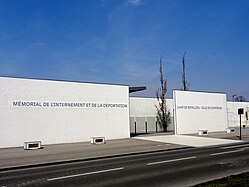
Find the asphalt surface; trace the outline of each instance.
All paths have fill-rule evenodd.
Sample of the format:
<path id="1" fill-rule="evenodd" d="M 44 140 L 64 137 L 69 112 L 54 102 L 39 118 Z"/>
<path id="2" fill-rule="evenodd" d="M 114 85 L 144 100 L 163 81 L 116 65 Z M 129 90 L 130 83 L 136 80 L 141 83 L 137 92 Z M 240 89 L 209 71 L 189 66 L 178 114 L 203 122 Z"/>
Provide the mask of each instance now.
<path id="1" fill-rule="evenodd" d="M 242 143 L 238 144 L 199 148 L 188 148 L 180 150 L 175 150 L 162 152 L 150 153 L 94 160 L 48 166 L 29 168 L 17 170 L 4 171 L 0 172 L 0 186 L 95 186 L 175 186 L 179 187 L 184 186 L 190 186 L 202 182 L 238 173 L 249 171 L 249 143 Z"/>
<path id="2" fill-rule="evenodd" d="M 158 133 L 154 134 L 150 134 L 139 136 L 136 138 L 130 138 L 114 140 L 107 140 L 106 144 L 97 145 L 93 145 L 88 142 L 70 143 L 60 144 L 46 145 L 42 145 L 44 149 L 24 151 L 23 147 L 5 148 L 0 148 L 0 171 L 6 169 L 15 168 L 19 168 L 23 166 L 36 165 L 48 165 L 52 163 L 56 163 L 69 162 L 76 160 L 86 160 L 102 158 L 113 156 L 122 155 L 127 155 L 137 153 L 155 152 L 160 151 L 176 149 L 181 149 L 187 146 L 194 146 L 193 142 L 185 138 L 182 141 L 180 137 L 174 139 L 178 141 L 171 142 L 167 139 L 171 136 L 167 133 Z M 238 133 L 239 131 L 237 127 L 236 133 L 232 133 L 220 132 L 210 133 L 206 136 L 201 136 L 201 137 L 196 134 L 191 134 L 187 136 L 199 137 L 198 138 L 199 143 L 204 143 L 209 146 L 213 144 L 208 144 L 206 137 L 227 139 L 234 140 L 238 140 Z M 244 141 L 249 141 L 249 128 L 245 128 L 247 129 L 242 129 L 243 138 L 241 139 Z M 159 141 L 153 141 L 141 140 L 144 138 L 153 138 L 153 135 L 156 139 L 156 137 L 162 136 L 163 140 L 159 139 Z M 220 139 L 222 142 L 224 141 Z"/>
<path id="3" fill-rule="evenodd" d="M 65 144 L 43 145 L 43 149 L 33 150 L 24 150 L 23 147 L 11 148 L 0 149 L 0 171 L 13 168 L 18 168 L 35 165 L 47 165 L 55 163 L 72 162 L 78 160 L 88 160 L 102 158 L 111 157 L 121 155 L 137 154 L 138 153 L 150 152 L 166 150 L 177 149 L 187 147 L 182 145 L 177 145 L 165 143 L 156 142 L 141 140 L 131 139 L 127 139 L 109 140 L 106 141 L 106 144 L 94 145 L 90 144 L 90 142 L 70 143 Z"/>

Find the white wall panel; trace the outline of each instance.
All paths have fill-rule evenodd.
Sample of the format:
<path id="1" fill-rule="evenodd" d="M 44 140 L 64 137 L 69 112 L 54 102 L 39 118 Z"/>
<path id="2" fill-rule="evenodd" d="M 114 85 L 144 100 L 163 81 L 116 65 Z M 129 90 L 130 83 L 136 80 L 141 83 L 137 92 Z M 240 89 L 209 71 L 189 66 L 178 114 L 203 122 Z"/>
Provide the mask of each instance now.
<path id="1" fill-rule="evenodd" d="M 154 106 L 158 105 L 158 102 L 156 98 L 150 98 L 134 97 L 130 97 L 130 116 L 131 118 L 138 117 L 144 118 L 145 121 L 148 118 L 155 118 L 156 116 L 156 107 Z M 173 123 L 174 122 L 173 115 L 173 99 L 166 99 L 167 106 L 170 111 L 171 121 L 171 123 L 168 128 L 169 131 L 173 131 L 174 130 Z M 148 124 L 148 129 L 150 130 L 154 128 L 156 129 L 155 124 L 153 124 L 151 119 L 146 121 L 150 122 Z M 141 120 L 139 121 L 137 121 L 137 126 L 138 125 L 140 129 L 137 129 L 137 131 L 141 130 L 142 132 L 141 128 L 144 128 L 144 120 L 142 124 Z M 134 129 L 134 122 L 130 124 L 132 129 Z"/>
<path id="2" fill-rule="evenodd" d="M 240 125 L 238 111 L 239 108 L 244 108 L 244 112 L 249 111 L 249 102 L 227 102 L 228 114 L 228 121 L 229 127 L 238 127 Z M 249 125 L 249 120 L 246 120 L 246 115 L 244 114 L 245 115 L 241 115 L 241 120 L 242 118 L 241 123 L 243 125 Z"/>
<path id="3" fill-rule="evenodd" d="M 225 131 L 228 126 L 227 121 L 227 107 L 226 94 L 216 93 L 193 92 L 187 91 L 183 91 L 173 90 L 173 94 L 175 105 L 175 125 L 176 131 L 175 129 L 176 134 L 181 134 L 196 133 L 200 130 L 207 130 L 210 132 L 221 131 Z"/>
<path id="4" fill-rule="evenodd" d="M 0 77 L 0 132 L 0 147 L 5 147 L 22 146 L 24 141 L 41 140 L 43 144 L 50 144 L 89 141 L 91 136 L 103 136 L 107 139 L 126 138 L 130 136 L 129 121 L 129 90 L 128 86 L 100 84 L 85 83 L 58 81 L 27 79 Z M 34 106 L 30 106 L 32 102 Z"/>

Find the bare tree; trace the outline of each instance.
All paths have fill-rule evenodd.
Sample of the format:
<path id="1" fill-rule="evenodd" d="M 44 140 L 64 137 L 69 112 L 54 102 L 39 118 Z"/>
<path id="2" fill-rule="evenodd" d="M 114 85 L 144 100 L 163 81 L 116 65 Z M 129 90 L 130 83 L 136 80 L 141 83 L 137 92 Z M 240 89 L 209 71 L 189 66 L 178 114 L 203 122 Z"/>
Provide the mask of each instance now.
<path id="1" fill-rule="evenodd" d="M 161 87 L 156 91 L 156 95 L 158 102 L 158 106 L 156 106 L 157 112 L 157 117 L 156 115 L 157 121 L 159 125 L 163 130 L 165 133 L 167 130 L 168 126 L 170 122 L 170 112 L 171 111 L 167 110 L 166 100 L 167 86 L 167 82 L 166 78 L 164 81 L 163 75 L 162 60 L 162 56 L 160 59 L 160 66 L 159 70 L 160 74 L 160 85 Z"/>
<path id="2" fill-rule="evenodd" d="M 186 52 L 185 50 L 183 57 L 182 58 L 182 69 L 183 67 L 182 72 L 182 82 L 183 86 L 184 87 L 181 89 L 185 91 L 190 89 L 189 88 L 190 84 L 188 83 L 186 79 L 185 65 L 186 59 L 185 61 Z"/>
<path id="3" fill-rule="evenodd" d="M 246 98 L 242 96 L 239 96 L 235 97 L 234 101 L 241 102 L 245 102 L 246 100 Z"/>

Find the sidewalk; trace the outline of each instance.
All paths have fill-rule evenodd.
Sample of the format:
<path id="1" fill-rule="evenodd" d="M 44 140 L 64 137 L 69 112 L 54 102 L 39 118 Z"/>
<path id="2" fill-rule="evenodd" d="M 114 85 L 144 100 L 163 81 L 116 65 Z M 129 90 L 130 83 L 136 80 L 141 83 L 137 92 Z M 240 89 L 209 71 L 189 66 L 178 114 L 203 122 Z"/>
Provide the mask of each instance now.
<path id="1" fill-rule="evenodd" d="M 240 130 L 240 128 L 238 127 L 232 127 L 236 129 L 235 133 L 219 132 L 212 132 L 208 133 L 208 135 L 203 136 L 199 136 L 198 133 L 192 134 L 186 134 L 189 136 L 207 137 L 212 138 L 216 138 L 232 140 L 239 140 Z M 249 127 L 245 127 L 247 128 L 241 128 L 241 133 L 242 141 L 249 141 Z"/>
<path id="2" fill-rule="evenodd" d="M 44 145 L 42 149 L 36 150 L 24 150 L 23 147 L 11 148 L 6 148 L 0 149 L 0 171 L 17 168 L 24 168 L 29 166 L 40 165 L 49 165 L 53 163 L 63 163 L 77 161 L 90 160 L 100 158 L 108 158 L 123 155 L 130 155 L 142 153 L 155 152 L 178 149 L 196 146 L 188 140 L 189 145 L 179 141 L 182 139 L 177 139 L 172 135 L 167 135 L 164 133 L 159 133 L 157 134 L 151 134 L 138 136 L 135 138 L 122 139 L 114 140 L 107 140 L 106 144 L 94 145 L 90 144 L 90 142 L 76 143 L 59 144 L 51 145 Z M 210 133 L 206 136 L 198 136 L 198 134 L 188 134 L 189 138 L 184 136 L 184 142 L 185 138 L 190 139 L 190 137 L 198 137 L 198 142 L 202 137 L 204 142 L 207 142 L 207 138 L 213 139 L 214 138 L 218 138 L 234 140 L 238 141 L 239 130 L 240 129 L 236 128 L 236 133 L 232 133 L 220 132 Z M 249 128 L 247 128 L 242 130 L 242 141 L 249 141 Z M 225 140 L 218 140 L 222 143 L 226 143 Z M 173 138 L 174 141 L 170 141 L 168 140 Z M 163 142 L 161 139 L 163 136 Z M 227 143 L 231 143 L 228 140 Z"/>
<path id="3" fill-rule="evenodd" d="M 136 154 L 144 152 L 148 152 L 163 151 L 168 150 L 185 148 L 187 146 L 164 143 L 133 139 L 134 138 L 129 139 L 109 140 L 105 144 L 93 145 L 89 142 L 79 143 L 61 144 L 49 145 L 44 145 L 42 149 L 34 150 L 24 150 L 23 147 L 13 148 L 8 148 L 0 149 L 0 171 L 6 170 L 12 168 L 19 168 L 26 167 L 32 165 L 44 165 L 55 162 L 58 163 L 68 162 L 76 160 L 87 160 L 99 158 L 106 158 L 120 155 L 124 155 Z"/>
<path id="4" fill-rule="evenodd" d="M 198 136 L 180 135 L 166 135 L 168 136 L 163 135 L 161 136 L 154 136 L 140 137 L 136 137 L 136 139 L 154 141 L 168 143 L 180 145 L 183 145 L 191 147 L 200 147 L 215 146 L 220 145 L 237 143 L 241 143 L 243 141 L 235 140 L 230 140 L 226 139 L 214 138 L 202 136 Z"/>

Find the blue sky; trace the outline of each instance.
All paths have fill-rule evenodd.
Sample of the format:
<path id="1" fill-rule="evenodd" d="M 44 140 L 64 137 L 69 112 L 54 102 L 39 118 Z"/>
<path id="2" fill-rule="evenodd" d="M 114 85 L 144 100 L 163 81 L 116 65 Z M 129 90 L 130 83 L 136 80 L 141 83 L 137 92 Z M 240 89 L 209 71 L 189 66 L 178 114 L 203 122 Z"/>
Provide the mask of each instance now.
<path id="1" fill-rule="evenodd" d="M 0 0 L 0 76 L 10 76 L 67 80 L 78 81 L 123 84 L 134 86 L 146 85 L 148 90 L 134 95 L 154 97 L 159 84 L 159 61 L 162 54 L 164 65 L 164 73 L 168 81 L 168 97 L 172 96 L 172 89 L 181 89 L 181 57 L 186 50 L 187 79 L 191 90 L 219 92 L 226 92 L 229 100 L 233 94 L 242 95 L 249 100 L 249 0 L 243 0 L 103 0 Z"/>

